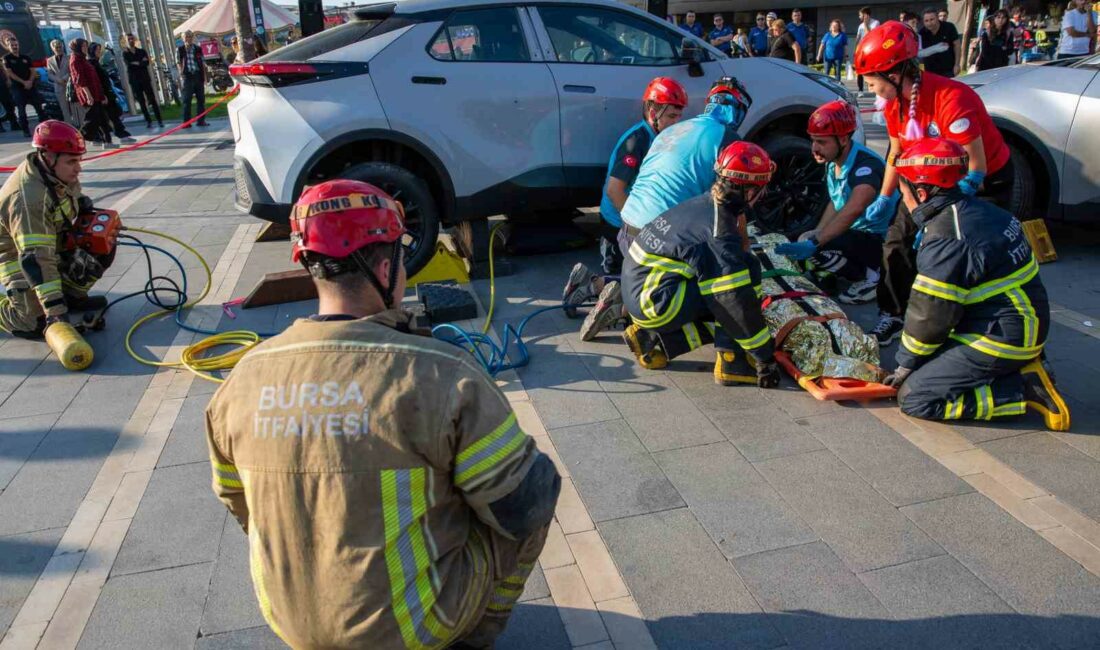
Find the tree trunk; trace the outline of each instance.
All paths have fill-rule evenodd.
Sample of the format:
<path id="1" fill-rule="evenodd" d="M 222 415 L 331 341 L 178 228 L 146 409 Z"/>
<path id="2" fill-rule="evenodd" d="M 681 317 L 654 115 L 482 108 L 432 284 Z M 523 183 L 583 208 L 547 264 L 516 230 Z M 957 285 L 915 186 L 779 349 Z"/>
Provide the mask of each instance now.
<path id="1" fill-rule="evenodd" d="M 239 47 L 235 63 L 242 63 L 250 61 L 256 58 L 256 53 L 254 41 L 254 35 L 249 0 L 234 0 L 234 17 Z"/>

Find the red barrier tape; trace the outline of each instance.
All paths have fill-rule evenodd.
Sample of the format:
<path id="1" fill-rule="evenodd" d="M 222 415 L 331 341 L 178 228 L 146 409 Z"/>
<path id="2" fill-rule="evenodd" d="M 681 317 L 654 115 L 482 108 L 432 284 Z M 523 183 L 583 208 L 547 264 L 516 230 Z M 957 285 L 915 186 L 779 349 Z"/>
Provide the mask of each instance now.
<path id="1" fill-rule="evenodd" d="M 191 119 L 162 133 L 143 141 L 99 154 L 83 158 L 82 163 L 110 157 L 126 152 L 141 148 L 191 125 L 204 118 L 215 109 L 231 99 L 239 90 L 239 84 L 228 91 L 224 97 L 220 99 L 204 111 Z M 10 173 L 15 171 L 18 167 L 0 167 L 0 173 Z"/>

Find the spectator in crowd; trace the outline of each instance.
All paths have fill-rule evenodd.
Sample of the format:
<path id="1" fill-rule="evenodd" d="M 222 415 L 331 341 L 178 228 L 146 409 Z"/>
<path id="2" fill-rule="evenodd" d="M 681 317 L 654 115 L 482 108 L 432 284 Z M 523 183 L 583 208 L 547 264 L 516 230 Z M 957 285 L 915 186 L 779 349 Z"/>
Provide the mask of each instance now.
<path id="1" fill-rule="evenodd" d="M 941 23 L 946 23 L 950 24 L 948 20 L 948 12 L 946 9 L 942 9 L 937 12 L 937 16 Z"/>
<path id="2" fill-rule="evenodd" d="M 148 104 L 151 103 L 153 112 L 160 127 L 164 126 L 161 116 L 159 105 L 153 89 L 151 77 L 149 70 L 150 58 L 145 49 L 137 47 L 137 38 L 132 33 L 126 35 L 127 47 L 124 51 L 123 56 L 127 71 L 130 87 L 135 100 L 139 103 L 148 128 L 152 129 L 152 121 L 148 109 Z"/>
<path id="3" fill-rule="evenodd" d="M 80 105 L 70 100 L 67 90 L 70 84 L 69 58 L 65 51 L 64 43 L 56 38 L 49 43 L 53 54 L 47 61 L 47 76 L 51 83 L 65 122 L 69 123 L 75 126 L 79 126 L 80 118 L 78 111 L 73 108 Z"/>
<path id="4" fill-rule="evenodd" d="M 111 146 L 111 131 L 106 112 L 108 101 L 97 72 L 87 58 L 87 41 L 81 37 L 70 42 L 70 75 L 79 103 L 84 109 L 84 121 L 81 128 L 82 133 L 86 140 L 102 144 L 105 148 Z"/>
<path id="5" fill-rule="evenodd" d="M 101 48 L 100 44 L 92 42 L 88 46 L 88 60 L 98 75 L 105 96 L 107 100 L 106 111 L 108 119 L 113 128 L 115 136 L 120 139 L 129 138 L 131 134 L 126 129 L 121 120 L 122 111 L 117 99 L 112 82 L 109 74 L 100 62 Z"/>
<path id="6" fill-rule="evenodd" d="M 733 43 L 735 47 L 735 55 L 741 57 L 747 57 L 752 56 L 745 28 L 738 28 Z"/>
<path id="7" fill-rule="evenodd" d="M 703 36 L 703 29 L 702 25 L 696 22 L 696 13 L 693 11 L 688 11 L 685 16 L 685 22 L 681 26 L 683 30 L 697 37 L 702 38 Z"/>
<path id="8" fill-rule="evenodd" d="M 20 44 L 17 38 L 9 35 L 5 42 L 9 53 L 3 57 L 4 72 L 11 83 L 11 92 L 14 105 L 18 113 L 19 125 L 26 137 L 31 137 L 26 110 L 28 104 L 34 106 L 39 122 L 46 119 L 42 101 L 35 86 L 37 79 L 31 59 L 26 55 L 20 53 Z"/>
<path id="9" fill-rule="evenodd" d="M 1057 59 L 1061 59 L 1086 55 L 1092 51 L 1092 45 L 1096 35 L 1096 28 L 1093 23 L 1091 14 L 1088 9 L 1086 0 L 1071 0 L 1067 7 L 1061 24 L 1062 32 L 1058 47 Z"/>
<path id="10" fill-rule="evenodd" d="M 201 48 L 194 43 L 194 34 L 189 30 L 184 33 L 184 43 L 178 47 L 176 61 L 182 83 L 182 99 L 183 111 L 182 120 L 184 124 L 191 120 L 191 98 L 195 98 L 197 114 L 202 115 L 205 111 L 205 72 L 204 61 Z M 198 126 L 208 126 L 204 119 L 199 119 Z M 190 123 L 183 128 L 190 128 Z"/>
<path id="11" fill-rule="evenodd" d="M 0 106 L 3 106 L 5 113 L 5 119 L 9 121 L 12 132 L 19 130 L 19 125 L 13 99 L 11 95 L 10 84 L 6 75 L 0 74 Z M 5 132 L 1 123 L 0 125 L 0 133 Z"/>
<path id="12" fill-rule="evenodd" d="M 810 51 L 809 45 L 812 34 L 811 27 L 807 24 L 802 22 L 802 13 L 800 9 L 794 9 L 791 13 L 791 22 L 787 25 L 787 29 L 792 35 L 798 43 L 803 52 Z"/>
<path id="13" fill-rule="evenodd" d="M 715 14 L 713 18 L 714 29 L 707 35 L 707 39 L 710 44 L 728 55 L 731 53 L 731 43 L 734 37 L 732 29 L 724 23 L 724 17 L 720 14 Z"/>
<path id="14" fill-rule="evenodd" d="M 767 56 L 768 52 L 769 29 L 766 16 L 762 13 L 756 16 L 755 26 L 750 30 L 749 39 L 751 47 L 751 54 L 754 56 Z"/>
<path id="15" fill-rule="evenodd" d="M 1002 9 L 995 12 L 990 19 L 990 26 L 980 37 L 976 56 L 974 62 L 978 71 L 993 69 L 1009 65 L 1013 50 L 1012 32 L 1007 11 Z"/>
<path id="16" fill-rule="evenodd" d="M 793 35 L 787 30 L 786 23 L 781 19 L 778 18 L 771 22 L 772 36 L 769 52 L 769 57 L 789 60 L 798 63 L 802 63 L 802 49 Z"/>
<path id="17" fill-rule="evenodd" d="M 859 14 L 861 22 L 857 30 L 856 45 L 856 49 L 858 49 L 861 41 L 870 31 L 879 26 L 880 22 L 872 17 L 872 9 L 868 5 L 860 9 Z M 857 87 L 861 93 L 864 89 L 864 80 L 862 75 L 857 76 Z"/>
<path id="18" fill-rule="evenodd" d="M 841 79 L 843 62 L 846 57 L 847 36 L 843 31 L 840 19 L 834 19 L 830 24 L 829 31 L 822 37 L 817 56 L 818 62 L 824 62 L 826 74 L 834 76 L 839 82 Z"/>
<path id="19" fill-rule="evenodd" d="M 913 13 L 907 11 L 903 13 L 903 18 L 901 22 L 911 29 L 917 37 L 918 47 L 922 47 L 920 35 L 920 18 L 914 13 Z"/>
<path id="20" fill-rule="evenodd" d="M 923 26 L 919 33 L 922 46 L 927 49 L 938 48 L 936 52 L 924 56 L 922 60 L 927 71 L 950 78 L 958 75 L 961 62 L 961 40 L 957 31 L 953 24 L 941 20 L 936 10 L 932 8 L 926 8 L 923 13 Z"/>

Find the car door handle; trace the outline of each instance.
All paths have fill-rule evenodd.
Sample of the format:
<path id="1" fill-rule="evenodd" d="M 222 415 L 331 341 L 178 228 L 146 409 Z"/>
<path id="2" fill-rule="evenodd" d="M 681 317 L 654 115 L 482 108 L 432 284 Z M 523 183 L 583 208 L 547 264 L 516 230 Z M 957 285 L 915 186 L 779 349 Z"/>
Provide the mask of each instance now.
<path id="1" fill-rule="evenodd" d="M 594 86 L 580 85 L 570 85 L 568 84 L 563 86 L 563 90 L 566 92 L 582 93 L 587 94 L 593 94 L 596 92 L 596 88 Z"/>
<path id="2" fill-rule="evenodd" d="M 447 82 L 446 78 L 442 77 L 426 76 L 413 76 L 411 79 L 412 83 L 416 84 L 437 85 L 445 85 Z"/>

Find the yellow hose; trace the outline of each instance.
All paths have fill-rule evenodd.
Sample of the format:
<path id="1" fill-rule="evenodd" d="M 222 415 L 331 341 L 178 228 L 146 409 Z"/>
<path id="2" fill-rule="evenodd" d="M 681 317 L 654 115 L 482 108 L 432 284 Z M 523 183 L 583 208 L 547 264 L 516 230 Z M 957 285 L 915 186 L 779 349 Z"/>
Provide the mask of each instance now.
<path id="1" fill-rule="evenodd" d="M 221 384 L 225 380 L 208 373 L 232 369 L 247 352 L 260 341 L 260 336 L 255 332 L 243 330 L 229 331 L 216 334 L 203 339 L 185 348 L 179 361 L 147 359 L 135 352 L 131 340 L 134 334 L 139 327 L 155 318 L 174 313 L 176 308 L 152 313 L 138 319 L 129 329 L 125 338 L 125 347 L 130 356 L 140 363 L 155 367 L 184 367 L 202 379 Z M 197 250 L 175 237 L 156 231 L 132 227 L 124 227 L 125 231 L 142 233 L 163 238 L 178 244 L 197 258 L 202 266 L 207 280 L 200 295 L 183 305 L 183 309 L 189 309 L 204 299 L 210 291 L 212 276 L 209 265 Z M 235 350 L 212 356 L 202 356 L 203 353 L 213 348 L 227 345 L 237 346 Z"/>
<path id="2" fill-rule="evenodd" d="M 488 333 L 491 323 L 495 307 L 495 277 L 493 247 L 499 231 L 506 223 L 502 222 L 492 228 L 490 232 L 489 255 L 490 304 L 487 313 L 482 330 L 482 334 Z"/>

